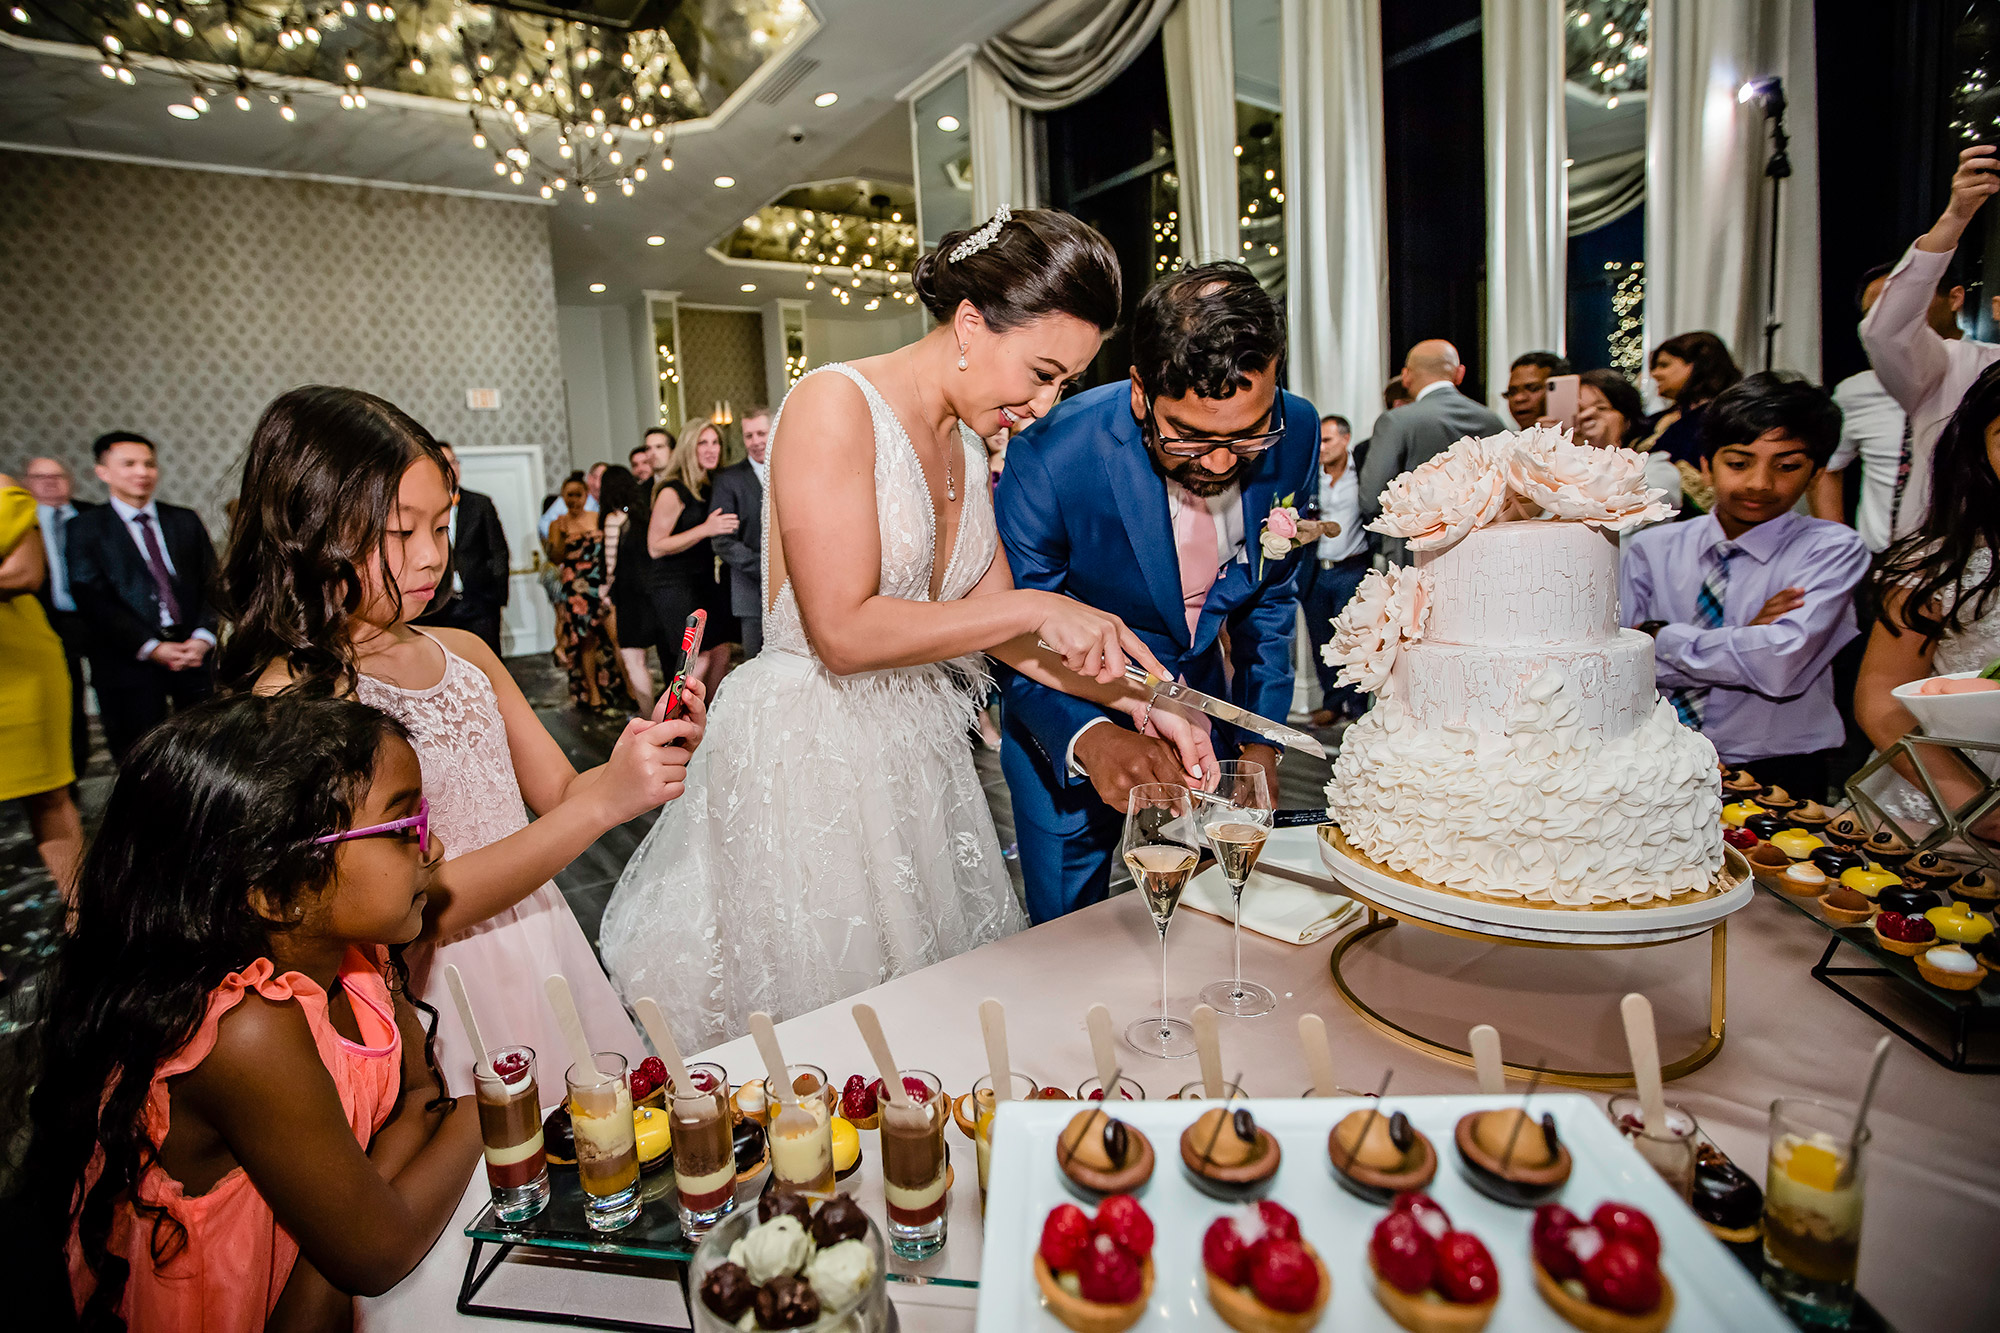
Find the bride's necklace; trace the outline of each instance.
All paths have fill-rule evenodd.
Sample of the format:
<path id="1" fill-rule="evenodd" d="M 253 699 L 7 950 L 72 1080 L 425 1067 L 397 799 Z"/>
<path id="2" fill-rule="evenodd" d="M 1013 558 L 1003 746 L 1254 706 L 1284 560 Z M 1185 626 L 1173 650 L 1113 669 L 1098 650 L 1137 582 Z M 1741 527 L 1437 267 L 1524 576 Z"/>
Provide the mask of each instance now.
<path id="1" fill-rule="evenodd" d="M 947 496 L 948 502 L 955 502 L 957 498 L 950 449 L 947 447 L 942 449 Z M 913 392 L 913 398 L 920 404 L 923 399 L 917 384 L 914 368 L 914 356 L 908 368 Z"/>

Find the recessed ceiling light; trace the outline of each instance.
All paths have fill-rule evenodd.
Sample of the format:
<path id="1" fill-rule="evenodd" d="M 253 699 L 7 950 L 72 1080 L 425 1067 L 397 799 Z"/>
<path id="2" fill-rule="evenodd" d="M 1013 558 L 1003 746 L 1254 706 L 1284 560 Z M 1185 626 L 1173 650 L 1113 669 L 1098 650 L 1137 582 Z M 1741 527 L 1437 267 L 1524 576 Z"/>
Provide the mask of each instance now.
<path id="1" fill-rule="evenodd" d="M 646 243 L 650 246 L 660 246 L 664 244 L 665 240 L 664 236 L 658 235 L 654 235 L 646 237 Z"/>
<path id="2" fill-rule="evenodd" d="M 828 91 L 821 93 L 815 97 L 814 104 L 822 108 L 834 105 L 839 100 L 836 92 Z"/>
<path id="3" fill-rule="evenodd" d="M 590 293 L 603 293 L 606 289 L 606 284 L 599 282 L 589 284 Z"/>
<path id="4" fill-rule="evenodd" d="M 745 283 L 740 285 L 739 290 L 746 293 L 756 291 L 758 286 L 754 283 Z"/>
<path id="5" fill-rule="evenodd" d="M 720 175 L 715 178 L 713 183 L 717 188 L 726 189 L 732 188 L 736 183 L 733 177 L 726 175 Z"/>
<path id="6" fill-rule="evenodd" d="M 938 128 L 947 133 L 956 132 L 960 127 L 960 121 L 954 116 L 948 114 L 938 118 L 937 123 Z"/>
<path id="7" fill-rule="evenodd" d="M 184 104 L 172 104 L 167 108 L 170 115 L 185 120 L 192 120 L 199 118 L 199 112 L 191 106 Z"/>

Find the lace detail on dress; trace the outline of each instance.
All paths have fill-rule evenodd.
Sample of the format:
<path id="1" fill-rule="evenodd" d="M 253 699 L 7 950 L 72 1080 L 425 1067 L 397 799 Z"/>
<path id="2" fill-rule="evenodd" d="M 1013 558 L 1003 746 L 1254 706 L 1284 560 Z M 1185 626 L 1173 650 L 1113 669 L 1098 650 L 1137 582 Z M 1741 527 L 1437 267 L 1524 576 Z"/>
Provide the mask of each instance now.
<path id="1" fill-rule="evenodd" d="M 1937 644 L 1931 657 L 1934 676 L 1981 670 L 2000 656 L 2000 604 L 1961 633 L 1948 633 Z M 1935 828 L 1936 813 L 1925 795 L 1898 774 L 1886 768 L 1869 779 L 1869 791 L 1881 805 L 1885 813 L 1902 823 Z M 1974 587 L 1986 576 L 1993 559 L 1992 551 L 1981 549 L 1971 553 L 1958 585 L 1961 590 Z M 2000 772 L 2000 755 L 1987 754 L 1979 762 L 1990 773 Z"/>
<path id="2" fill-rule="evenodd" d="M 606 964 L 627 999 L 653 996 L 672 1017 L 680 1040 L 699 1049 L 740 1034 L 755 1009 L 785 1020 L 1024 928 L 966 737 L 985 686 L 982 658 L 834 676 L 812 654 L 788 580 L 765 617 L 766 649 L 726 679 L 710 712 L 707 737 L 689 765 L 685 797 L 667 807 L 618 882 L 599 936 Z M 933 501 L 913 446 L 886 402 L 851 366 L 821 367 L 850 377 L 866 394 L 874 430 L 881 594 L 928 602 L 936 541 Z M 961 430 L 966 488 L 956 543 L 941 580 L 941 599 L 963 598 L 990 566 L 998 544 L 982 445 Z M 764 532 L 778 531 L 767 487 Z"/>

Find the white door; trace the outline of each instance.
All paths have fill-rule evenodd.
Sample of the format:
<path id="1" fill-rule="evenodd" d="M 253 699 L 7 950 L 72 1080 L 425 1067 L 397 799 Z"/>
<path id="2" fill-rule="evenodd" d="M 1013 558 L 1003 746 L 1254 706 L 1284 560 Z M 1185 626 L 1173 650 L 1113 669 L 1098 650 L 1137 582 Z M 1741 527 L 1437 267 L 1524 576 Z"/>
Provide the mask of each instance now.
<path id="1" fill-rule="evenodd" d="M 545 563 L 537 535 L 543 471 L 541 450 L 534 445 L 514 446 L 456 447 L 464 487 L 491 497 L 506 536 L 510 554 L 509 601 L 503 612 L 502 641 L 505 656 L 551 652 L 554 642 L 554 611 L 540 583 L 539 572 Z"/>

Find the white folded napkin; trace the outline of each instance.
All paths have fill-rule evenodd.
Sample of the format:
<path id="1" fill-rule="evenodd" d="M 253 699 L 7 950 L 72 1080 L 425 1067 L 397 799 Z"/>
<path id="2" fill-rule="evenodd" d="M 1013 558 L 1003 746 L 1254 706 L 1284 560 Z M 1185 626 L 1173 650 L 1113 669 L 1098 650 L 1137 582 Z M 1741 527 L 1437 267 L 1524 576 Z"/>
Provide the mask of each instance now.
<path id="1" fill-rule="evenodd" d="M 1252 872 L 1243 895 L 1243 927 L 1285 943 L 1299 945 L 1315 942 L 1341 927 L 1362 910 L 1351 898 L 1257 870 Z M 1190 880 L 1180 903 L 1232 923 L 1236 917 L 1230 889 L 1219 867 L 1212 864 Z M 1266 848 L 1266 857 L 1277 840 L 1276 834 Z"/>

